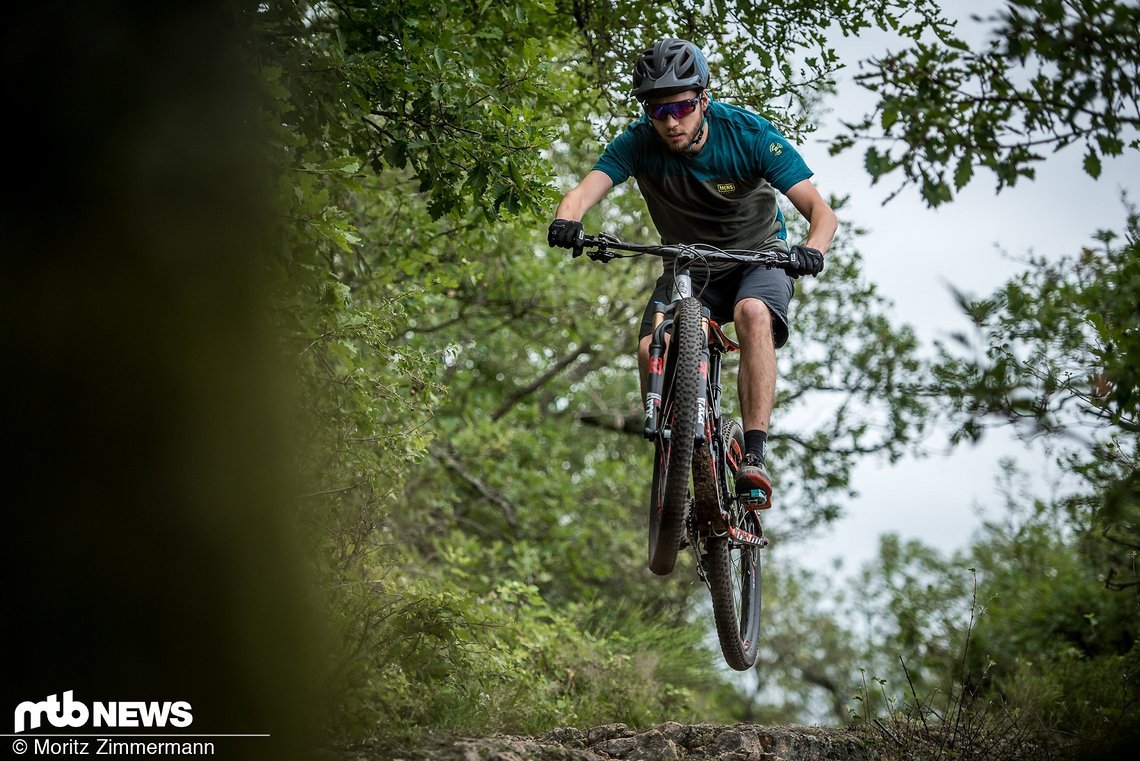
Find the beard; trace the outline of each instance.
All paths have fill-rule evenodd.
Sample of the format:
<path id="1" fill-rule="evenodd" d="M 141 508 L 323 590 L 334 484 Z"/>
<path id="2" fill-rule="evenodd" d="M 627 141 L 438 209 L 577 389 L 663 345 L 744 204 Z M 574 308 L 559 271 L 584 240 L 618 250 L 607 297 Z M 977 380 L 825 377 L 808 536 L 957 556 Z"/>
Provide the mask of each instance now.
<path id="1" fill-rule="evenodd" d="M 690 130 L 683 130 L 675 128 L 658 134 L 665 143 L 668 149 L 672 152 L 685 154 L 694 143 L 701 131 L 704 122 L 703 118 Z"/>

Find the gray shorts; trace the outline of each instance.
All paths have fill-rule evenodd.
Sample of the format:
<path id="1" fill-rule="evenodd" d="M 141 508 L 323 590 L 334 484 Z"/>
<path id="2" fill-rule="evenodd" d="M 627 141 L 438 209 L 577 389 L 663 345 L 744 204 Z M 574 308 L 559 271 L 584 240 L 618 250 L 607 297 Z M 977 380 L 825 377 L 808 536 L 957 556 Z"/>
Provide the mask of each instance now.
<path id="1" fill-rule="evenodd" d="M 776 348 L 782 347 L 789 338 L 788 307 L 794 291 L 794 280 L 781 269 L 749 264 L 743 264 L 724 272 L 714 272 L 710 280 L 704 272 L 692 271 L 693 291 L 709 309 L 713 320 L 723 325 L 732 322 L 735 304 L 746 298 L 756 298 L 766 304 L 773 316 L 773 331 Z M 651 333 L 655 302 L 670 303 L 673 277 L 671 271 L 660 275 L 644 312 L 638 338 L 643 338 Z"/>

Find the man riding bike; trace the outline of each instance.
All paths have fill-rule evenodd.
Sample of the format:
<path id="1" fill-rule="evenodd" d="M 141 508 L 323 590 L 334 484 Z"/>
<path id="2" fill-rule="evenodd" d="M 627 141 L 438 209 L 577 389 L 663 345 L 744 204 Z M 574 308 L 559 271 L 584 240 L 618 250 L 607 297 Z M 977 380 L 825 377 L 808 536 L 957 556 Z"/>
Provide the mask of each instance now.
<path id="1" fill-rule="evenodd" d="M 789 336 L 788 305 L 795 288 L 791 278 L 819 273 L 837 227 L 836 215 L 808 178 L 813 175 L 798 153 L 768 121 L 742 108 L 714 101 L 708 90 L 710 78 L 706 57 L 694 43 L 673 38 L 661 40 L 641 54 L 634 67 L 632 96 L 641 102 L 645 115 L 609 144 L 591 171 L 561 200 L 548 233 L 549 245 L 573 248 L 583 240 L 582 216 L 616 185 L 634 176 L 664 244 L 706 243 L 720 248 L 789 251 L 794 263 L 787 271 L 749 264 L 709 263 L 707 273 L 693 269 L 694 287 L 718 323 L 735 322 L 741 351 L 738 391 L 745 432 L 746 458 L 736 474 L 735 490 L 753 509 L 771 507 L 773 486 L 764 461 L 777 374 L 775 350 L 785 344 Z M 645 393 L 654 303 L 670 301 L 673 267 L 667 262 L 645 309 L 639 333 L 639 362 L 643 398 Z M 784 220 L 777 202 L 776 190 L 785 195 L 810 224 L 805 243 L 789 247 Z"/>

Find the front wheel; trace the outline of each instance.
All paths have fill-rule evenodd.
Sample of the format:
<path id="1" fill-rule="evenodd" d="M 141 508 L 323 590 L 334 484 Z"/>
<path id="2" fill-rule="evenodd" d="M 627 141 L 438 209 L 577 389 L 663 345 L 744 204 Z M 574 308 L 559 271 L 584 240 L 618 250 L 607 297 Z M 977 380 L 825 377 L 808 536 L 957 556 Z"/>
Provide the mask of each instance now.
<path id="1" fill-rule="evenodd" d="M 689 298 L 679 303 L 675 312 L 662 402 L 661 431 L 657 439 L 650 503 L 648 559 L 650 569 L 657 575 L 668 575 L 675 565 L 689 501 L 691 468 L 698 423 L 698 397 L 704 393 L 701 384 L 700 361 L 707 338 L 701 328 L 701 304 L 696 298 Z"/>

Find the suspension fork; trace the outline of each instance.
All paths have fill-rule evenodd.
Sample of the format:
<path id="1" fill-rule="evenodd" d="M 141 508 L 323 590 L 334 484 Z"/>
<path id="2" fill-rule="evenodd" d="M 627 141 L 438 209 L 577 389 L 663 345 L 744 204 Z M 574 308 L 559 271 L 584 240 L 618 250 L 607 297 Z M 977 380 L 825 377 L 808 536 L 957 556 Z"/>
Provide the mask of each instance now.
<path id="1" fill-rule="evenodd" d="M 703 338 L 700 365 L 700 380 L 699 385 L 700 391 L 697 402 L 698 406 L 696 435 L 698 442 L 706 437 L 706 429 L 707 417 L 710 411 L 707 406 L 709 373 L 710 367 L 709 333 L 710 312 L 707 307 L 702 307 L 700 325 Z"/>
<path id="2" fill-rule="evenodd" d="M 710 405 L 711 425 L 716 429 L 712 432 L 719 436 L 721 423 L 721 397 L 722 389 L 721 384 L 722 352 L 714 348 L 710 348 L 707 352 L 708 356 L 708 371 L 706 385 L 706 391 Z"/>
<path id="3" fill-rule="evenodd" d="M 723 437 L 723 428 L 721 414 L 721 384 L 722 352 L 716 348 L 708 349 L 708 374 L 705 389 L 705 393 L 710 403 L 709 420 L 705 430 L 708 438 L 709 454 L 712 465 L 714 477 L 717 481 L 719 489 L 720 474 L 726 467 L 725 449 Z"/>
<path id="4" fill-rule="evenodd" d="M 656 439 L 661 430 L 661 395 L 665 389 L 665 333 L 673 324 L 673 320 L 667 319 L 682 301 L 693 295 L 693 284 L 688 269 L 685 267 L 675 273 L 673 281 L 673 300 L 667 305 L 658 302 L 653 305 L 653 331 L 649 346 L 649 381 L 645 389 L 645 438 L 651 440 Z M 708 310 L 702 310 L 701 323 L 702 333 L 708 334 Z M 702 370 L 709 365 L 707 361 L 701 361 Z M 699 432 L 705 418 L 701 414 Z"/>
<path id="5" fill-rule="evenodd" d="M 671 308 L 658 302 L 654 305 L 653 328 L 649 349 L 647 390 L 645 402 L 645 423 L 644 436 L 648 439 L 655 439 L 659 432 L 664 377 L 665 355 L 665 332 L 672 325 L 672 320 L 666 320 L 666 314 Z"/>

